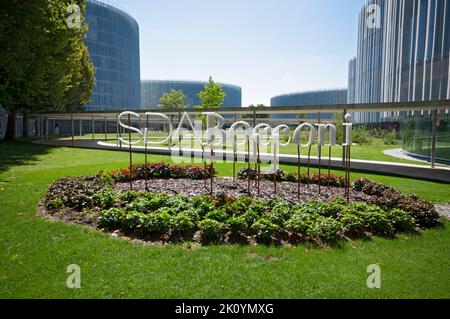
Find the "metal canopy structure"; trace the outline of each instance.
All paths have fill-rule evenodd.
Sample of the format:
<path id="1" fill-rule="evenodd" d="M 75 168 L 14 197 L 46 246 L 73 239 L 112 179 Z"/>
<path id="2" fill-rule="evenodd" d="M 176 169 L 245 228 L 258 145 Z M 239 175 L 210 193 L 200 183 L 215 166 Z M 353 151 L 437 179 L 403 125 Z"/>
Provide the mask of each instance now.
<path id="1" fill-rule="evenodd" d="M 132 111 L 142 116 L 147 112 L 154 113 L 162 113 L 171 117 L 174 123 L 179 122 L 183 113 L 196 114 L 207 112 L 214 112 L 224 116 L 226 123 L 234 122 L 238 120 L 246 120 L 251 124 L 255 125 L 262 122 L 271 123 L 280 123 L 294 125 L 306 120 L 301 118 L 271 118 L 270 115 L 317 114 L 317 123 L 321 121 L 321 113 L 338 113 L 369 112 L 404 112 L 413 114 L 417 112 L 424 116 L 426 111 L 431 120 L 432 136 L 431 166 L 434 167 L 436 162 L 436 144 L 437 138 L 436 134 L 441 112 L 447 114 L 450 107 L 450 100 L 402 102 L 388 103 L 341 104 L 329 105 L 306 105 L 279 107 L 257 107 L 247 108 L 243 107 L 212 109 L 197 109 L 193 108 L 168 110 L 158 109 L 148 109 L 95 111 L 48 112 L 36 113 L 29 115 L 37 124 L 37 136 L 48 139 L 49 131 L 49 122 L 70 121 L 70 135 L 72 139 L 72 144 L 78 132 L 82 135 L 85 120 L 89 122 L 89 126 L 92 133 L 92 139 L 95 139 L 95 127 L 100 123 L 106 140 L 108 133 L 113 133 L 119 136 L 123 132 L 117 123 L 118 115 L 124 111 Z M 113 123 L 113 132 L 107 129 Z M 307 121 L 315 121 L 316 119 L 307 119 Z M 78 129 L 74 130 L 78 123 Z"/>
<path id="2" fill-rule="evenodd" d="M 145 109 L 123 109 L 127 111 L 132 111 L 141 114 L 146 112 L 161 113 L 168 115 L 177 115 L 181 112 L 195 113 L 210 112 L 215 112 L 226 115 L 264 114 L 264 115 L 277 114 L 299 114 L 322 113 L 355 112 L 393 112 L 422 111 L 446 110 L 450 109 L 450 100 L 441 100 L 437 101 L 396 102 L 392 103 L 374 103 L 352 104 L 316 105 L 309 105 L 270 107 L 254 107 L 250 108 L 246 107 L 222 108 L 218 109 L 176 109 L 172 110 L 154 109 L 145 110 Z M 45 116 L 55 118 L 69 118 L 72 114 L 78 119 L 82 118 L 87 119 L 94 117 L 105 118 L 103 117 L 113 118 L 123 110 L 110 110 L 108 111 L 92 111 L 48 112 L 36 113 L 31 116 Z"/>

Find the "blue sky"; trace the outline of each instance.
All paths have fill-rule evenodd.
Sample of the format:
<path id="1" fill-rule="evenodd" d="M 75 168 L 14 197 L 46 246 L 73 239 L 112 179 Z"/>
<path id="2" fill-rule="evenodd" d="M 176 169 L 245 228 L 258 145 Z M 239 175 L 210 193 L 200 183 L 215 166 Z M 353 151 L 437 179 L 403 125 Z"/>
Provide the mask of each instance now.
<path id="1" fill-rule="evenodd" d="M 271 96 L 299 91 L 346 87 L 348 62 L 356 54 L 357 30 L 357 14 L 364 0 L 179 0 L 108 0 L 130 14 L 138 21 L 140 28 L 141 79 L 162 79 L 207 80 L 211 74 L 217 81 L 239 85 L 243 90 L 243 105 L 262 103 L 269 105 Z"/>

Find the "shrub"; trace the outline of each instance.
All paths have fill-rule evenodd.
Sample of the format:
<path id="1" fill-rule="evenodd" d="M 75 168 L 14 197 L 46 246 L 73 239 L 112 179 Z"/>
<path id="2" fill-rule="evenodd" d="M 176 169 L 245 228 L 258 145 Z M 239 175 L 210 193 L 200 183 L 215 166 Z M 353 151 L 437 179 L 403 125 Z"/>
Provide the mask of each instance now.
<path id="1" fill-rule="evenodd" d="M 185 210 L 178 214 L 181 214 L 187 216 L 188 216 L 191 221 L 196 222 L 200 220 L 200 216 L 196 209 L 192 209 L 194 208 L 190 208 Z"/>
<path id="2" fill-rule="evenodd" d="M 268 219 L 265 218 L 261 218 L 251 226 L 252 231 L 254 231 L 256 235 L 256 238 L 263 241 L 267 241 L 272 239 L 272 237 L 277 235 L 280 231 L 281 230 L 279 226 L 273 223 Z"/>
<path id="3" fill-rule="evenodd" d="M 285 177 L 285 181 L 290 182 L 297 182 L 298 180 L 297 175 L 291 172 L 289 172 Z"/>
<path id="4" fill-rule="evenodd" d="M 55 211 L 60 209 L 64 207 L 64 200 L 63 202 L 62 198 L 56 197 L 56 198 L 49 200 L 46 204 L 46 208 L 51 211 Z"/>
<path id="5" fill-rule="evenodd" d="M 237 174 L 237 177 L 240 179 L 248 179 L 255 180 L 257 177 L 257 170 L 249 168 L 244 168 L 240 170 L 239 170 Z"/>
<path id="6" fill-rule="evenodd" d="M 209 219 L 205 219 L 199 223 L 200 232 L 203 240 L 210 241 L 218 241 L 221 237 L 224 231 L 224 227 L 223 224 L 215 220 Z"/>
<path id="7" fill-rule="evenodd" d="M 383 137 L 383 141 L 385 145 L 394 145 L 398 144 L 397 133 L 395 130 L 388 130 L 390 131 L 385 131 Z"/>
<path id="8" fill-rule="evenodd" d="M 345 177 L 331 174 L 328 177 L 328 174 L 322 174 L 320 177 L 320 181 L 322 185 L 328 185 L 336 187 L 345 187 Z M 257 171 L 254 169 L 250 169 L 246 168 L 242 169 L 238 172 L 238 179 L 248 179 L 255 180 L 257 177 Z M 277 170 L 277 181 L 297 182 L 298 179 L 296 174 L 292 173 L 285 174 L 283 170 Z M 319 174 L 310 174 L 310 176 L 304 174 L 300 176 L 300 181 L 305 184 L 307 183 L 314 184 L 318 184 L 319 180 Z M 274 178 L 274 173 L 269 171 L 265 172 L 263 171 L 261 174 L 261 179 L 266 180 L 272 181 Z"/>
<path id="9" fill-rule="evenodd" d="M 267 212 L 268 211 L 268 207 L 267 204 L 261 201 L 257 200 L 255 200 L 248 208 L 248 210 L 254 211 L 256 214 L 261 215 Z"/>
<path id="10" fill-rule="evenodd" d="M 192 204 L 195 210 L 196 209 L 200 216 L 204 216 L 208 213 L 215 209 L 215 207 L 212 203 L 213 200 L 211 196 L 201 196 L 193 198 L 192 203 Z"/>
<path id="11" fill-rule="evenodd" d="M 193 231 L 195 227 L 194 220 L 193 222 L 192 216 L 189 215 L 184 213 L 180 213 L 172 217 L 170 223 L 172 228 L 174 232 L 179 233 L 185 233 Z"/>
<path id="12" fill-rule="evenodd" d="M 248 227 L 252 226 L 253 224 L 261 218 L 261 214 L 259 214 L 255 211 L 252 209 L 248 209 L 244 214 L 240 215 L 246 222 Z"/>
<path id="13" fill-rule="evenodd" d="M 216 207 L 220 207 L 231 204 L 236 201 L 238 200 L 238 198 L 234 196 L 230 196 L 225 194 L 220 194 L 215 198 L 214 198 L 212 202 Z"/>
<path id="14" fill-rule="evenodd" d="M 172 221 L 171 216 L 167 211 L 163 210 L 162 210 L 145 215 L 143 222 L 143 228 L 150 233 L 163 234 L 167 232 L 170 229 Z"/>
<path id="15" fill-rule="evenodd" d="M 150 206 L 150 201 L 148 198 L 142 197 L 137 197 L 129 204 L 126 207 L 128 211 L 136 211 L 144 213 L 148 213 L 151 211 Z"/>
<path id="16" fill-rule="evenodd" d="M 224 209 L 216 209 L 206 214 L 205 218 L 215 220 L 219 222 L 223 222 L 227 220 L 229 216 L 228 215 Z"/>
<path id="17" fill-rule="evenodd" d="M 390 221 L 387 214 L 382 211 L 368 211 L 370 212 L 360 214 L 365 221 L 366 226 L 369 231 L 377 235 L 391 237 L 394 235 L 394 227 L 392 221 Z"/>
<path id="18" fill-rule="evenodd" d="M 85 176 L 83 177 L 66 177 L 58 180 L 51 184 L 48 190 L 45 200 L 45 206 L 51 208 L 51 202 L 57 198 L 61 200 L 65 207 L 74 209 L 80 212 L 86 209 L 92 208 L 94 205 L 93 195 L 102 188 L 98 176 Z M 60 204 L 58 200 L 55 204 Z"/>
<path id="19" fill-rule="evenodd" d="M 369 179 L 365 178 L 357 178 L 352 185 L 354 190 L 358 191 L 362 191 L 365 185 L 371 182 Z"/>
<path id="20" fill-rule="evenodd" d="M 125 192 L 120 194 L 119 197 L 120 201 L 124 202 L 125 203 L 130 203 L 134 201 L 134 200 L 140 196 L 140 193 L 139 193 L 135 191 L 130 191 L 132 190 Z"/>
<path id="21" fill-rule="evenodd" d="M 340 233 L 342 230 L 341 224 L 336 220 L 332 218 L 320 217 L 308 228 L 307 232 L 308 236 L 318 241 L 323 244 L 332 245 L 336 244 L 341 237 Z"/>
<path id="22" fill-rule="evenodd" d="M 365 221 L 360 216 L 353 214 L 349 213 L 351 214 L 344 214 L 339 216 L 338 219 L 342 226 L 342 230 L 345 235 L 351 238 L 359 238 L 364 237 L 366 236 L 365 232 L 366 228 Z"/>
<path id="23" fill-rule="evenodd" d="M 365 193 L 365 194 L 373 196 L 370 200 L 371 203 L 389 210 L 397 208 L 408 212 L 415 220 L 418 225 L 423 228 L 433 228 L 441 225 L 439 216 L 433 204 L 427 201 L 418 199 L 415 195 L 404 195 L 393 188 L 378 184 L 366 179 L 354 183 L 355 190 L 359 190 Z"/>
<path id="24" fill-rule="evenodd" d="M 98 224 L 100 227 L 104 227 L 110 229 L 117 229 L 122 227 L 122 222 L 125 215 L 125 211 L 123 209 L 117 208 L 112 208 L 110 209 L 101 211 L 97 220 Z"/>
<path id="25" fill-rule="evenodd" d="M 241 215 L 242 216 L 234 216 L 230 218 L 227 220 L 227 224 L 230 230 L 235 233 L 243 232 L 247 230 L 248 228 L 248 224 L 246 219 Z"/>
<path id="26" fill-rule="evenodd" d="M 287 221 L 285 222 L 284 226 L 287 230 L 291 232 L 299 235 L 306 236 L 309 229 L 314 223 L 316 217 L 313 215 L 305 213 L 296 213 Z"/>
<path id="27" fill-rule="evenodd" d="M 110 188 L 103 188 L 93 195 L 93 199 L 95 204 L 103 208 L 107 209 L 113 207 L 117 200 L 117 194 Z"/>
<path id="28" fill-rule="evenodd" d="M 206 168 L 194 165 L 172 165 L 165 163 L 151 163 L 153 164 L 142 165 L 144 164 L 134 165 L 131 168 L 132 174 L 131 178 L 134 180 L 149 178 L 147 179 L 168 179 L 166 178 L 180 179 L 184 178 L 197 180 L 202 179 L 209 178 L 217 173 L 209 164 Z M 130 168 L 125 169 L 121 168 L 116 170 L 109 172 L 109 176 L 116 182 L 125 182 L 130 180 Z"/>
<path id="29" fill-rule="evenodd" d="M 279 226 L 283 226 L 287 219 L 289 219 L 291 215 L 290 210 L 290 206 L 285 202 L 283 202 L 276 205 L 267 216 L 268 219 L 273 223 Z"/>
<path id="30" fill-rule="evenodd" d="M 389 220 L 391 221 L 396 232 L 415 232 L 417 226 L 413 217 L 408 213 L 402 210 L 398 209 L 394 209 L 394 210 L 389 211 L 387 215 Z"/>
<path id="31" fill-rule="evenodd" d="M 368 145 L 372 144 L 372 138 L 369 134 L 366 129 L 362 128 L 359 128 L 353 131 L 353 139 L 355 142 L 356 143 L 360 145 Z"/>
<path id="32" fill-rule="evenodd" d="M 222 206 L 222 209 L 224 209 L 228 215 L 237 215 L 245 213 L 247 209 L 253 202 L 253 198 L 249 196 L 244 196 L 240 198 L 233 201 Z"/>
<path id="33" fill-rule="evenodd" d="M 127 232 L 134 233 L 140 231 L 144 223 L 146 215 L 142 213 L 136 211 L 132 211 L 127 213 L 122 217 L 121 227 Z"/>

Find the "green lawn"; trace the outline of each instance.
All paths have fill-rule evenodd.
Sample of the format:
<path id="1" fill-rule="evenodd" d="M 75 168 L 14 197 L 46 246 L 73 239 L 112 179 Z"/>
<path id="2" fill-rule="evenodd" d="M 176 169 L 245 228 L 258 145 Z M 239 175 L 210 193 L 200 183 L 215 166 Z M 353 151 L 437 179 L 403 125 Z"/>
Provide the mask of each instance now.
<path id="1" fill-rule="evenodd" d="M 421 161 L 403 159 L 384 154 L 384 151 L 388 150 L 402 148 L 400 143 L 393 145 L 385 145 L 382 139 L 377 138 L 373 138 L 371 145 L 356 145 L 352 147 L 352 159 L 382 161 L 398 163 L 403 163 L 419 165 L 430 165 Z M 281 147 L 280 152 L 281 154 L 297 155 L 297 146 L 292 142 L 287 146 Z M 342 147 L 333 147 L 332 152 L 332 157 L 342 157 Z M 116 134 L 107 134 L 107 142 L 116 145 Z M 160 133 L 155 133 L 152 137 L 155 142 L 162 139 L 168 134 Z M 82 136 L 76 136 L 75 139 L 92 139 L 92 134 L 87 134 Z M 322 147 L 322 155 L 324 158 L 328 158 L 328 147 Z M 191 141 L 185 140 L 182 145 L 189 148 L 193 147 Z M 311 156 L 317 156 L 318 152 L 317 147 L 312 147 L 311 152 Z M 308 156 L 308 149 L 302 147 L 301 152 L 302 156 Z M 101 139 L 105 139 L 105 134 L 96 134 L 94 138 Z M 271 148 L 269 147 L 261 152 L 271 153 Z M 138 138 L 137 134 L 132 134 L 132 140 L 134 141 Z M 123 139 L 128 139 L 128 135 L 123 135 Z M 60 138 L 66 140 L 72 138 L 66 137 L 62 137 Z M 157 146 L 167 146 L 167 144 L 162 145 L 154 145 Z M 142 141 L 139 145 L 143 146 Z"/>
<path id="2" fill-rule="evenodd" d="M 422 235 L 404 236 L 396 240 L 378 239 L 345 244 L 342 248 L 318 249 L 302 246 L 294 248 L 283 247 L 213 246 L 197 248 L 186 245 L 159 247 L 135 245 L 127 241 L 113 238 L 98 231 L 59 222 L 51 223 L 35 215 L 36 205 L 52 181 L 62 176 L 94 173 L 101 169 L 109 169 L 127 166 L 128 153 L 37 146 L 26 142 L 0 143 L 0 298 L 110 298 L 304 298 L 450 298 L 450 222 L 446 222 L 446 228 L 426 231 Z M 424 198 L 438 202 L 449 202 L 450 185 L 388 176 L 354 173 L 352 177 L 365 176 L 396 187 L 405 192 L 413 192 Z M 366 286 L 368 264 L 380 264 L 382 272 L 382 290 L 370 290 Z M 66 266 L 77 263 L 81 268 L 81 290 L 66 289 Z M 222 175 L 230 175 L 231 165 L 221 164 L 217 166 Z M 170 161 L 169 157 L 151 155 L 151 161 Z M 135 161 L 143 161 L 143 155 L 135 155 Z M 282 166 L 283 169 L 295 171 L 294 166 Z"/>

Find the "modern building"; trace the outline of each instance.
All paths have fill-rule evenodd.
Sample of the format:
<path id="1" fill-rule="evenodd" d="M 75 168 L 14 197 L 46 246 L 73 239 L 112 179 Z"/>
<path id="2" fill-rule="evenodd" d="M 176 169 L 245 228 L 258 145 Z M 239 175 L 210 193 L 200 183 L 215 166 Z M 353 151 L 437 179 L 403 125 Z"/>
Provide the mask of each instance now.
<path id="1" fill-rule="evenodd" d="M 132 109 L 140 108 L 140 63 L 139 40 L 139 27 L 137 22 L 129 15 L 122 10 L 108 4 L 94 0 L 87 0 L 86 21 L 89 27 L 86 43 L 91 57 L 96 70 L 95 74 L 96 84 L 91 103 L 86 106 L 86 110 L 109 110 Z"/>
<path id="2" fill-rule="evenodd" d="M 357 57 L 349 62 L 349 102 L 362 103 L 370 103 L 420 101 L 450 99 L 450 84 L 449 80 L 450 68 L 449 62 L 450 42 L 450 0 L 368 0 L 362 8 L 359 15 Z M 378 26 L 369 22 L 375 13 L 380 15 L 380 22 Z M 367 119 L 375 122 L 381 118 Z M 382 114 L 382 119 L 390 114 Z"/>
<path id="3" fill-rule="evenodd" d="M 348 102 L 353 103 L 374 103 L 440 100 L 450 99 L 450 66 L 449 62 L 450 44 L 450 0 L 367 0 L 359 13 L 357 56 L 349 62 Z M 362 123 L 399 121 L 402 125 L 403 148 L 412 153 L 429 157 L 431 150 L 431 114 L 427 112 L 376 112 L 372 113 L 355 113 L 355 121 Z M 440 124 L 438 128 L 438 154 L 443 159 L 449 159 L 450 132 L 448 121 L 448 111 L 440 113 Z"/>
<path id="4" fill-rule="evenodd" d="M 143 80 L 141 83 L 141 105 L 143 109 L 153 109 L 159 107 L 159 101 L 165 92 L 169 92 L 173 89 L 182 91 L 187 96 L 186 103 L 188 107 L 194 107 L 200 104 L 200 100 L 197 95 L 200 92 L 204 90 L 204 86 L 208 84 L 207 82 L 171 80 Z M 224 101 L 223 107 L 242 107 L 242 88 L 238 86 L 229 84 L 219 83 L 223 86 L 223 91 L 227 94 Z"/>
<path id="5" fill-rule="evenodd" d="M 271 99 L 271 107 L 293 106 L 316 105 L 322 105 L 343 104 L 347 103 L 347 89 L 332 89 L 328 90 L 311 91 L 287 94 L 276 96 Z M 325 120 L 332 120 L 332 113 L 324 113 L 320 115 L 320 119 Z M 295 118 L 297 115 L 291 115 L 272 115 L 271 118 Z M 319 115 L 315 114 L 307 114 L 307 119 L 317 119 Z"/>

